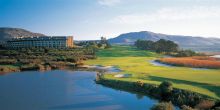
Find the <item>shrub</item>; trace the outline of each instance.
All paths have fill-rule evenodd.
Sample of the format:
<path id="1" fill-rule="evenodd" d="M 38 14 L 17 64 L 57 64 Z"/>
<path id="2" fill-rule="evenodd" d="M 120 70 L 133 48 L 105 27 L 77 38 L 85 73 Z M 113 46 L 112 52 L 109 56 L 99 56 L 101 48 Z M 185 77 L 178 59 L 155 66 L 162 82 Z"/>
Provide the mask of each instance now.
<path id="1" fill-rule="evenodd" d="M 14 64 L 18 61 L 15 59 L 0 59 L 0 64 L 4 65 L 13 64 Z"/>
<path id="2" fill-rule="evenodd" d="M 173 89 L 172 95 L 172 99 L 171 97 L 172 102 L 173 102 L 178 105 L 180 106 L 182 105 L 186 105 L 192 107 L 193 107 L 200 103 L 202 99 L 206 99 L 206 97 L 204 97 L 197 93 L 185 90 L 175 89 L 174 91 Z"/>
<path id="3" fill-rule="evenodd" d="M 68 62 L 76 62 L 80 60 L 78 57 L 67 57 L 66 60 Z"/>
<path id="4" fill-rule="evenodd" d="M 27 65 L 23 65 L 19 68 L 23 71 L 28 70 L 38 70 L 39 69 L 38 65 L 32 64 L 28 64 Z"/>
<path id="5" fill-rule="evenodd" d="M 197 110 L 195 109 L 194 109 L 189 106 L 184 105 L 180 107 L 183 108 L 180 110 Z"/>
<path id="6" fill-rule="evenodd" d="M 161 83 L 159 87 L 159 88 L 161 91 L 161 93 L 165 93 L 166 94 L 171 93 L 173 89 L 172 84 L 172 83 L 168 81 L 165 81 Z"/>
<path id="7" fill-rule="evenodd" d="M 172 88 L 172 83 L 167 81 L 163 81 L 165 82 L 162 82 L 159 86 L 160 95 L 162 99 L 163 100 L 168 101 L 172 100 L 170 99 L 171 97 L 170 96 L 172 95 L 173 87 Z"/>
<path id="8" fill-rule="evenodd" d="M 103 78 L 104 77 L 102 73 L 97 73 L 96 76 L 96 81 L 95 79 L 96 83 L 99 83 Z"/>
<path id="9" fill-rule="evenodd" d="M 220 101 L 216 102 L 215 105 L 210 109 L 220 110 Z"/>
<path id="10" fill-rule="evenodd" d="M 51 70 L 52 69 L 50 65 L 46 65 L 45 68 L 46 72 L 48 70 Z"/>
<path id="11" fill-rule="evenodd" d="M 202 101 L 194 107 L 197 109 L 208 109 L 212 108 L 215 104 L 215 102 L 214 101 L 206 100 L 202 100 Z"/>
<path id="12" fill-rule="evenodd" d="M 163 102 L 159 103 L 155 105 L 150 109 L 152 110 L 174 110 L 173 104 L 170 102 Z"/>
<path id="13" fill-rule="evenodd" d="M 0 66 L 0 73 L 14 72 L 18 71 L 20 70 L 16 67 L 4 66 Z"/>
<path id="14" fill-rule="evenodd" d="M 38 64 L 37 63 L 36 68 L 37 68 L 41 71 L 45 70 L 45 69 L 44 65 Z"/>
<path id="15" fill-rule="evenodd" d="M 197 53 L 191 50 L 181 50 L 180 52 L 179 50 L 175 56 L 178 57 L 188 57 L 197 55 Z"/>

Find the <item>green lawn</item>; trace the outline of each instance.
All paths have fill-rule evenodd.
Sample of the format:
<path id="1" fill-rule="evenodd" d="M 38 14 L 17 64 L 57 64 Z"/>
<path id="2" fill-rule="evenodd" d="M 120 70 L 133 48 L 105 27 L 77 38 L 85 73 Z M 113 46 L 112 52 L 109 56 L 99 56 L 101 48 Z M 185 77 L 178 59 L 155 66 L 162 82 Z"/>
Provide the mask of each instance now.
<path id="1" fill-rule="evenodd" d="M 196 92 L 205 95 L 215 98 L 220 99 L 220 69 L 200 70 L 195 70 L 191 68 L 183 67 L 167 67 L 155 66 L 148 62 L 161 56 L 153 52 L 138 50 L 136 48 L 128 46 L 113 46 L 111 49 L 101 50 L 97 53 L 98 58 L 94 60 L 89 60 L 85 62 L 86 64 L 91 65 L 116 66 L 123 70 L 123 73 L 128 73 L 132 74 L 132 78 L 114 78 L 112 74 L 104 76 L 111 79 L 119 80 L 136 81 L 142 81 L 148 83 L 154 84 L 158 84 L 162 81 L 168 80 L 173 82 L 174 83 L 174 87 L 182 89 L 184 89 Z"/>
<path id="2" fill-rule="evenodd" d="M 135 48 L 134 48 L 127 46 L 113 46 L 113 48 L 105 49 L 100 50 L 97 54 L 98 57 L 130 57 L 128 56 L 133 57 L 147 57 L 145 56 L 151 57 L 149 56 L 154 57 L 159 55 L 153 52 L 138 50 Z"/>

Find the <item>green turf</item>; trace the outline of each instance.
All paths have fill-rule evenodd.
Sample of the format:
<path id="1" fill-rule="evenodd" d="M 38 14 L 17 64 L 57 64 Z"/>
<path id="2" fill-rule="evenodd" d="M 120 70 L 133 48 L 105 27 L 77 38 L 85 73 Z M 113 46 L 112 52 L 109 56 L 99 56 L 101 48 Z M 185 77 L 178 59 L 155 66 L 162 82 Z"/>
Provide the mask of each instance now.
<path id="1" fill-rule="evenodd" d="M 113 46 L 113 48 L 105 49 L 98 50 L 100 51 L 97 54 L 98 57 L 130 57 L 128 56 L 133 57 L 141 57 L 150 56 L 154 57 L 159 55 L 153 52 L 147 51 L 145 51 L 139 50 L 134 47 L 128 46 Z"/>
<path id="2" fill-rule="evenodd" d="M 132 78 L 115 78 L 110 74 L 105 76 L 108 78 L 117 80 L 138 81 L 142 81 L 147 83 L 156 84 L 160 84 L 160 82 L 167 80 L 171 81 L 174 83 L 174 87 L 182 89 L 184 89 L 196 92 L 205 95 L 215 98 L 220 99 L 220 71 L 219 69 L 201 70 L 195 70 L 191 68 L 183 67 L 167 67 L 155 66 L 150 63 L 151 60 L 155 59 L 161 55 L 151 52 L 147 51 L 137 50 L 136 48 L 128 46 L 114 46 L 110 49 L 104 50 L 100 50 L 97 55 L 98 55 L 98 58 L 94 60 L 89 60 L 85 62 L 86 64 L 93 65 L 114 66 L 116 66 L 120 68 L 120 69 L 124 71 L 121 73 L 128 73 L 132 74 Z"/>

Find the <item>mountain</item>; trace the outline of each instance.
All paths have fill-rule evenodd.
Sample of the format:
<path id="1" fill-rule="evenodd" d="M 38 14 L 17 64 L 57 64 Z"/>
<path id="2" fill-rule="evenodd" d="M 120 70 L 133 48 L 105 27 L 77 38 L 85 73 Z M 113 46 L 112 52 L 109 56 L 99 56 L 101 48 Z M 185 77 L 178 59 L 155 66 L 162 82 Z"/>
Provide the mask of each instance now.
<path id="1" fill-rule="evenodd" d="M 41 36 L 45 36 L 45 35 L 38 33 L 34 33 L 23 29 L 17 28 L 0 28 L 0 41 L 5 41 L 13 38 L 22 37 L 30 37 Z"/>
<path id="2" fill-rule="evenodd" d="M 169 35 L 158 33 L 151 32 L 147 31 L 142 31 L 140 32 L 134 32 L 122 34 L 115 38 L 109 39 L 109 42 L 113 44 L 124 44 L 126 45 L 130 44 L 134 44 L 135 41 L 139 39 L 143 40 L 147 40 L 156 41 L 160 39 L 164 39 L 173 41 L 178 44 L 181 48 L 187 49 L 191 49 L 197 51 L 220 51 L 220 39 L 216 38 L 212 38 L 196 37 L 191 36 L 173 35 Z"/>

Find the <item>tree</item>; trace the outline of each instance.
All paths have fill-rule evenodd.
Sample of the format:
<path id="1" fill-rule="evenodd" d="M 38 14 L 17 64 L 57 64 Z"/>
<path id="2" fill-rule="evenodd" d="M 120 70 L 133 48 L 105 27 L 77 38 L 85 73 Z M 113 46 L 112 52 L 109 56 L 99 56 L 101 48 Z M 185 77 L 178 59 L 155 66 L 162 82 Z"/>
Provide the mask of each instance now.
<path id="1" fill-rule="evenodd" d="M 107 39 L 105 37 L 101 37 L 101 39 L 99 43 L 98 42 L 98 47 L 101 48 L 110 48 L 111 46 Z"/>
<path id="2" fill-rule="evenodd" d="M 160 90 L 164 93 L 171 93 L 173 89 L 172 84 L 172 83 L 168 81 L 166 81 L 162 82 L 159 86 Z"/>
<path id="3" fill-rule="evenodd" d="M 168 40 L 161 39 L 155 43 L 155 51 L 159 53 L 164 53 L 162 52 L 166 53 L 175 52 L 178 50 L 178 45 L 172 41 Z"/>
<path id="4" fill-rule="evenodd" d="M 154 50 L 154 42 L 153 41 L 145 40 L 138 40 L 135 42 L 135 46 L 140 49 L 145 50 Z"/>
<path id="5" fill-rule="evenodd" d="M 171 93 L 172 95 L 173 88 L 172 83 L 168 81 L 163 81 L 165 82 L 162 82 L 159 86 L 160 93 L 162 100 L 169 101 L 170 99 Z"/>
<path id="6" fill-rule="evenodd" d="M 106 42 L 106 47 L 104 48 L 111 48 L 111 44 L 108 42 Z"/>
<path id="7" fill-rule="evenodd" d="M 161 39 L 156 42 L 151 41 L 147 40 L 138 40 L 135 42 L 135 46 L 140 49 L 144 50 L 148 50 L 155 51 L 158 53 L 165 53 L 176 52 L 178 49 L 178 45 L 172 41 Z"/>
<path id="8" fill-rule="evenodd" d="M 188 57 L 197 55 L 197 53 L 191 50 L 182 50 L 178 51 L 178 52 L 176 56 L 179 57 Z"/>

